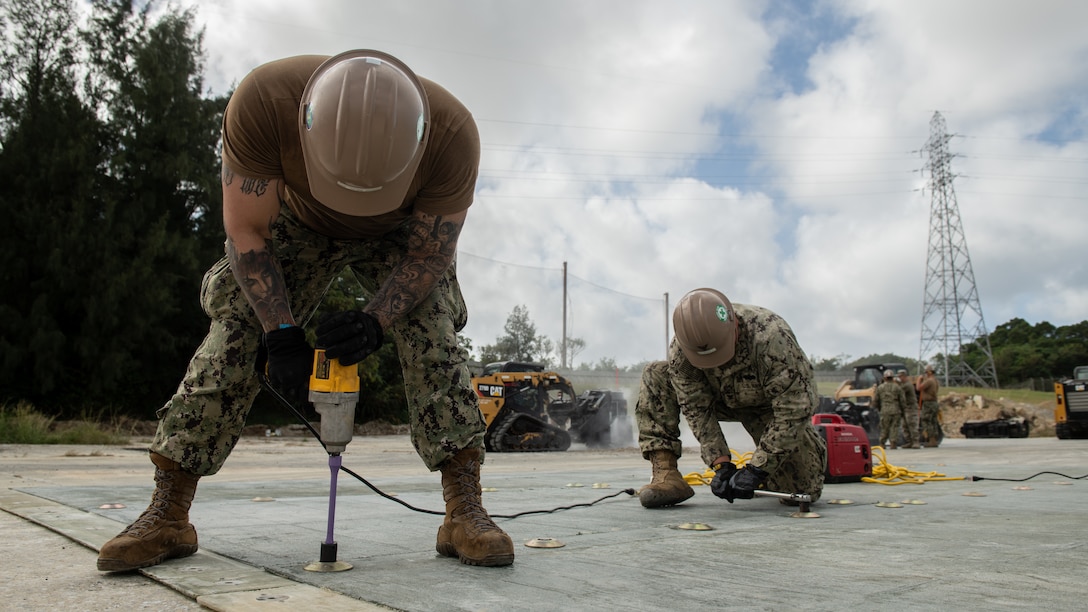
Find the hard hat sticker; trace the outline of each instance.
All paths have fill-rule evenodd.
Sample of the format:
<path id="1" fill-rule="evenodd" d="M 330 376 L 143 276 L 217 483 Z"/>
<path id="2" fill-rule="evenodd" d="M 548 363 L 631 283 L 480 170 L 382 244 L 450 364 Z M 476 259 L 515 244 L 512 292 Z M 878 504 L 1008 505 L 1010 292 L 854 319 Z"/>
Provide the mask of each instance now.
<path id="1" fill-rule="evenodd" d="M 423 139 L 424 127 L 425 122 L 423 113 L 420 113 L 417 119 L 417 128 L 416 126 L 417 134 L 417 141 L 422 142 Z"/>
<path id="2" fill-rule="evenodd" d="M 721 321 L 726 322 L 729 320 L 729 313 L 727 308 L 723 304 L 719 304 L 716 308 L 716 312 L 717 316 Z"/>
<path id="3" fill-rule="evenodd" d="M 304 123 L 307 130 L 311 130 L 313 123 L 313 108 L 312 104 L 307 104 L 304 115 Z"/>

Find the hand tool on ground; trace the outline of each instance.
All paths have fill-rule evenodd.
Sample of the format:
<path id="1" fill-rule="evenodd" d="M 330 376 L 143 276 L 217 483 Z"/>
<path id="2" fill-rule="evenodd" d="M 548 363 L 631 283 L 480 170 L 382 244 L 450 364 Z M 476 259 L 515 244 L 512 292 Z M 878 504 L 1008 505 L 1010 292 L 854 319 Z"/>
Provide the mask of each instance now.
<path id="1" fill-rule="evenodd" d="M 772 497 L 791 501 L 798 502 L 799 506 L 799 511 L 807 514 L 810 510 L 810 505 L 812 501 L 811 495 L 798 493 L 788 493 L 778 492 L 760 489 L 756 489 L 753 493 L 757 496 L 766 497 Z"/>

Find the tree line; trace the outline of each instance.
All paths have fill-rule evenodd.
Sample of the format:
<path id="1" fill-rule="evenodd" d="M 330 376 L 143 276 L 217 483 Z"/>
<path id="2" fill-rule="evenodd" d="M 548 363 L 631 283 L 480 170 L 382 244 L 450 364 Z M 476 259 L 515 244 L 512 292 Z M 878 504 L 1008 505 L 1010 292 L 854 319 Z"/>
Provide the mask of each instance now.
<path id="1" fill-rule="evenodd" d="M 209 324 L 197 301 L 203 274 L 223 253 L 219 143 L 222 114 L 229 96 L 205 92 L 203 32 L 196 29 L 193 10 L 170 9 L 151 19 L 152 4 L 115 0 L 27 0 L 0 0 L 0 24 L 5 34 L 0 56 L 0 174 L 6 181 L 0 193 L 0 367 L 0 406 L 23 401 L 56 418 L 120 414 L 149 419 L 173 392 Z M 1060 376 L 1088 362 L 1088 322 L 1059 328 L 1043 323 L 1032 326 L 1018 318 L 995 329 L 991 341 L 1003 385 L 1025 377 Z M 513 360 L 571 364 L 586 342 L 572 337 L 561 347 L 538 334 L 525 307 L 516 306 L 502 335 L 472 356 L 482 362 Z M 407 421 L 400 365 L 392 342 L 359 366 L 363 387 L 358 420 Z M 325 311 L 359 307 L 362 289 L 347 270 L 332 288 L 309 330 Z M 640 371 L 643 364 L 622 366 L 607 357 L 576 369 Z M 279 410 L 263 397 L 255 410 Z M 462 337 L 462 344 L 471 352 L 472 340 Z M 974 356 L 978 349 L 968 345 L 964 354 Z"/>

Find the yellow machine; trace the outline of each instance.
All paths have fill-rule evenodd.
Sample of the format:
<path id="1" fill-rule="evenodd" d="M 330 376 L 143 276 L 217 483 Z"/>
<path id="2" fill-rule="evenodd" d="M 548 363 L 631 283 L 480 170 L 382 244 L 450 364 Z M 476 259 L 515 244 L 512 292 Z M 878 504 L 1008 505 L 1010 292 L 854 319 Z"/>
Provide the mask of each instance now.
<path id="1" fill-rule="evenodd" d="M 344 366 L 336 359 L 326 359 L 325 349 L 316 349 L 314 357 L 314 366 L 309 385 L 309 399 L 320 416 L 320 436 L 330 454 L 337 455 L 345 450 L 353 435 L 355 411 L 359 396 L 360 382 L 356 366 Z"/>
<path id="2" fill-rule="evenodd" d="M 821 406 L 818 412 L 822 412 L 839 414 L 846 423 L 859 426 L 865 430 L 871 445 L 879 445 L 880 439 L 879 412 L 871 407 L 876 386 L 883 380 L 883 372 L 890 369 L 894 372 L 906 368 L 905 364 L 895 363 L 858 365 L 854 369 L 854 378 L 843 381 L 829 400 L 821 400 Z"/>
<path id="3" fill-rule="evenodd" d="M 1055 417 L 1056 423 L 1056 435 L 1058 439 L 1083 439 L 1088 438 L 1088 366 L 1079 366 L 1074 369 L 1073 378 L 1057 382 L 1054 384 L 1056 399 Z"/>
<path id="4" fill-rule="evenodd" d="M 566 451 L 574 440 L 590 447 L 606 447 L 614 443 L 626 443 L 630 433 L 626 402 L 621 392 L 600 390 L 588 391 L 577 397 L 569 380 L 554 372 L 547 372 L 538 364 L 514 362 L 499 362 L 485 366 L 483 374 L 472 379 L 486 424 L 485 449 L 494 452 L 541 451 Z"/>

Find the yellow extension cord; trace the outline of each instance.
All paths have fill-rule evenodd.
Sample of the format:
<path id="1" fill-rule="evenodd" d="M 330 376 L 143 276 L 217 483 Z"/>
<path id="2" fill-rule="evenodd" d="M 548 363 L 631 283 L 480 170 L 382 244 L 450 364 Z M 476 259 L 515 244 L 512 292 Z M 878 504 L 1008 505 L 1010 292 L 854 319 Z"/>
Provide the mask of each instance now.
<path id="1" fill-rule="evenodd" d="M 950 481 L 965 480 L 965 477 L 951 477 L 935 471 L 927 472 L 920 472 L 892 465 L 888 462 L 884 447 L 876 446 L 871 448 L 874 461 L 872 477 L 862 477 L 861 482 L 871 483 L 892 486 L 906 484 L 923 484 L 930 481 Z M 702 473 L 692 472 L 685 475 L 684 479 L 690 486 L 709 485 L 714 476 L 714 471 L 709 468 Z M 730 448 L 731 455 L 735 457 L 734 463 L 739 468 L 743 467 L 752 457 L 752 451 L 740 454 Z"/>

